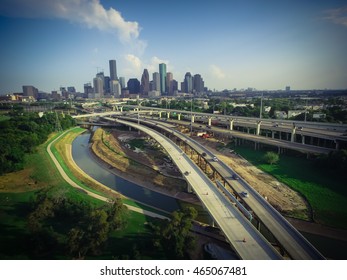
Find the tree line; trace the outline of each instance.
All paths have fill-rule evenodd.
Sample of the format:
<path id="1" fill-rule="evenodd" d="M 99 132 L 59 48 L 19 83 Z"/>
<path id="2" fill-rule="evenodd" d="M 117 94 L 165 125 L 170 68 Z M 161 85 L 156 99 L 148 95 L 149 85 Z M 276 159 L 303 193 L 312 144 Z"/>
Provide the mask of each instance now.
<path id="1" fill-rule="evenodd" d="M 11 118 L 0 121 L 0 175 L 10 172 L 21 170 L 24 165 L 24 155 L 34 152 L 36 147 L 44 142 L 48 139 L 48 135 L 56 130 L 57 126 L 57 117 L 62 129 L 64 130 L 75 125 L 75 120 L 70 116 L 57 115 L 54 113 L 44 113 L 42 116 L 37 113 L 26 113 L 19 111 L 12 111 L 7 115 Z"/>

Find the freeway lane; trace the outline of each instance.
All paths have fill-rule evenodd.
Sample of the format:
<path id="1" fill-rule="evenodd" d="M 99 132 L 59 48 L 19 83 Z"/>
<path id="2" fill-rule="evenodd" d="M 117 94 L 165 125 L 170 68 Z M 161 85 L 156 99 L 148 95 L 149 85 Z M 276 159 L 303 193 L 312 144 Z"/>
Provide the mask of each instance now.
<path id="1" fill-rule="evenodd" d="M 187 171 L 186 179 L 208 211 L 220 227 L 231 244 L 241 259 L 253 259 L 257 260 L 276 259 L 281 259 L 280 255 L 273 247 L 233 205 L 229 201 L 224 195 L 220 193 L 213 183 L 209 179 L 190 159 L 178 146 L 169 139 L 157 132 L 145 126 L 122 120 L 105 117 L 105 119 L 131 126 L 144 132 L 153 138 L 163 146 L 182 173 L 183 174 Z M 242 242 L 245 237 L 246 242 Z"/>
<path id="2" fill-rule="evenodd" d="M 214 154 L 212 153 L 202 145 L 189 137 L 175 130 L 171 127 L 157 121 L 157 126 L 171 133 L 185 141 L 196 151 L 201 154 L 205 152 L 206 154 L 206 158 L 211 164 L 232 187 L 236 193 L 240 194 L 241 192 L 245 191 L 249 193 L 248 197 L 240 196 L 253 211 L 254 213 L 272 233 L 279 242 L 293 259 L 325 259 L 322 255 L 275 209 L 256 191 L 247 183 L 241 178 L 238 180 L 231 179 L 233 174 L 236 174 L 231 168 L 221 161 L 213 161 Z M 153 123 L 150 121 L 140 121 L 142 122 Z"/>
<path id="3" fill-rule="evenodd" d="M 272 145 L 277 147 L 296 150 L 306 153 L 313 153 L 317 154 L 322 153 L 327 154 L 330 152 L 335 151 L 335 149 L 321 147 L 310 145 L 306 145 L 299 143 L 282 140 L 270 138 L 267 137 L 250 134 L 245 133 L 234 130 L 229 130 L 216 127 L 208 128 L 204 127 L 200 128 L 199 124 L 193 124 L 194 128 L 201 129 L 215 132 L 216 133 L 224 135 L 227 137 L 233 137 L 252 141 L 256 143 L 260 143 L 268 145 Z M 170 120 L 170 123 L 175 123 L 187 126 L 187 125 L 191 124 L 184 121 Z"/>

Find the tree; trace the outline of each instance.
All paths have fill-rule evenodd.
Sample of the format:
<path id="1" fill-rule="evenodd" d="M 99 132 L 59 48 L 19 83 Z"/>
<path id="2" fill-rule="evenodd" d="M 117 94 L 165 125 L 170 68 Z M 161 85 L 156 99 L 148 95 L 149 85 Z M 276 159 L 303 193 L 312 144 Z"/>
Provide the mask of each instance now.
<path id="1" fill-rule="evenodd" d="M 189 207 L 181 211 L 177 211 L 173 212 L 171 220 L 162 222 L 160 226 L 154 226 L 154 236 L 155 234 L 154 243 L 155 245 L 163 250 L 169 258 L 176 259 L 181 259 L 187 256 L 187 253 L 195 247 L 195 239 L 191 232 L 192 226 L 192 222 L 197 216 L 197 212 L 193 207 Z"/>
<path id="2" fill-rule="evenodd" d="M 107 212 L 108 218 L 107 216 L 107 221 L 109 224 L 111 230 L 117 230 L 124 227 L 126 223 L 126 219 L 125 218 L 127 213 L 127 209 L 123 204 L 121 199 L 120 198 L 116 198 L 112 204 L 112 205 L 108 207 Z"/>
<path id="3" fill-rule="evenodd" d="M 277 163 L 279 159 L 279 155 L 277 153 L 271 152 L 267 152 L 264 156 L 264 161 L 269 164 L 271 165 Z"/>

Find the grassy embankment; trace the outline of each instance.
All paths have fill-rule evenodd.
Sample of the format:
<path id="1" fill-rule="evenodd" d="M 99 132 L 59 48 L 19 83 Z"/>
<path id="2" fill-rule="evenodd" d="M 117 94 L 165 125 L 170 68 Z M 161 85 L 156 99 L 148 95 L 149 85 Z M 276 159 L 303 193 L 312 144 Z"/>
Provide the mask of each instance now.
<path id="1" fill-rule="evenodd" d="M 32 253 L 28 247 L 31 238 L 30 233 L 27 228 L 27 217 L 32 209 L 32 203 L 35 199 L 38 191 L 50 187 L 55 187 L 53 191 L 61 191 L 72 200 L 88 202 L 97 207 L 105 203 L 95 199 L 69 186 L 63 179 L 58 172 L 46 151 L 48 144 L 58 135 L 54 135 L 44 144 L 38 147 L 36 153 L 27 156 L 25 169 L 21 171 L 8 174 L 0 177 L 0 259 L 28 259 L 32 258 Z M 129 254 L 129 250 L 125 250 L 134 247 L 141 248 L 142 256 L 148 254 L 147 258 L 153 257 L 151 252 L 142 249 L 150 243 L 150 234 L 146 224 L 152 219 L 136 212 L 129 212 L 128 227 L 122 231 L 112 233 L 107 249 L 99 258 L 105 259 L 109 259 Z M 142 205 L 136 203 L 132 203 L 138 207 Z M 72 133 L 81 133 L 77 130 Z M 109 250 L 120 247 L 113 251 Z"/>
<path id="2" fill-rule="evenodd" d="M 312 161 L 302 158 L 285 155 L 281 155 L 278 163 L 273 165 L 265 164 L 262 159 L 266 151 L 262 150 L 254 151 L 253 149 L 245 147 L 236 147 L 234 150 L 262 170 L 272 175 L 281 182 L 287 185 L 304 196 L 312 208 L 314 221 L 326 225 L 341 228 L 347 228 L 347 199 L 346 178 L 345 174 L 338 174 L 333 171 L 327 171 L 317 168 Z"/>

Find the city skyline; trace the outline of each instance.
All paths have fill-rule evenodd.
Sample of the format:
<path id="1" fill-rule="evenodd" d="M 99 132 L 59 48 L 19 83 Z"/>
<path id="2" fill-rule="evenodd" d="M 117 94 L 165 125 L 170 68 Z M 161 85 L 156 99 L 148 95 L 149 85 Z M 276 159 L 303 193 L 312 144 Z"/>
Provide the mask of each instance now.
<path id="1" fill-rule="evenodd" d="M 0 4 L 0 24 L 5 27 L 1 29 L 0 34 L 4 40 L 0 47 L 1 59 L 0 94 L 20 92 L 23 85 L 32 85 L 43 91 L 58 90 L 60 86 L 73 86 L 82 93 L 84 84 L 92 82 L 97 72 L 103 70 L 108 76 L 109 60 L 117 60 L 117 77 L 136 78 L 140 80 L 144 69 L 148 69 L 149 73 L 159 72 L 158 64 L 166 63 L 166 71 L 173 73 L 175 80 L 181 82 L 187 72 L 201 74 L 208 88 L 217 90 L 252 87 L 262 90 L 284 89 L 286 85 L 294 89 L 347 89 L 347 65 L 345 55 L 347 47 L 347 7 L 344 1 L 291 1 L 280 3 L 276 1 L 225 1 L 219 0 L 210 4 L 198 1 L 177 1 L 167 8 L 167 4 L 159 1 L 123 1 L 118 3 L 110 0 L 86 0 L 76 1 L 58 0 L 52 1 L 30 0 L 3 0 Z"/>

